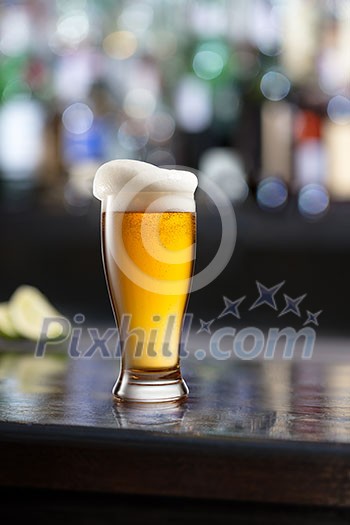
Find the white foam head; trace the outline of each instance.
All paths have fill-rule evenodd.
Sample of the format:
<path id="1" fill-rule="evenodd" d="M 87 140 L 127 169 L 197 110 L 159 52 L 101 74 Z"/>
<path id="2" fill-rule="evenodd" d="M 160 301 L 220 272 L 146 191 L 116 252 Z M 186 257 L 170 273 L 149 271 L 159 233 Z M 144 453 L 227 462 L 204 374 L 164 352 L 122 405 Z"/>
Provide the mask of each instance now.
<path id="1" fill-rule="evenodd" d="M 109 211 L 152 211 L 156 212 L 173 211 L 191 212 L 195 210 L 194 193 L 198 184 L 197 178 L 192 172 L 173 169 L 160 168 L 148 163 L 132 160 L 113 160 L 102 165 L 97 171 L 94 179 L 93 188 L 93 195 L 102 201 L 102 210 L 106 209 L 107 201 Z"/>

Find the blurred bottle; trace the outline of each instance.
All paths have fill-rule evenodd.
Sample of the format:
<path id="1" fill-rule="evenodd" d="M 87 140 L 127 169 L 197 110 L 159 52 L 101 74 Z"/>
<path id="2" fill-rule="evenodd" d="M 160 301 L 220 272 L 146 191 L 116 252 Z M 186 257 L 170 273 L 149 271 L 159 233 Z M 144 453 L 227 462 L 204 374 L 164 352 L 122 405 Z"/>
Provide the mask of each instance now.
<path id="1" fill-rule="evenodd" d="M 273 101 L 266 101 L 262 103 L 261 114 L 261 121 L 262 177 L 278 177 L 288 184 L 291 180 L 292 154 L 292 139 L 293 117 L 293 112 L 291 104 L 285 101 L 271 102 Z"/>
<path id="2" fill-rule="evenodd" d="M 41 162 L 43 150 L 42 145 L 44 122 L 44 112 L 42 107 L 38 101 L 19 96 L 17 96 L 12 99 L 5 102 L 0 109 L 0 166 L 3 180 L 10 182 L 16 181 L 27 184 L 28 186 L 35 185 L 38 170 Z"/>
<path id="3" fill-rule="evenodd" d="M 0 108 L 0 184 L 1 199 L 5 208 L 12 211 L 17 211 L 33 205 L 37 198 L 37 189 L 39 185 L 39 176 L 43 154 L 43 139 L 45 112 L 39 101 L 18 95 L 6 101 Z"/>
<path id="4" fill-rule="evenodd" d="M 295 134 L 294 167 L 294 188 L 298 193 L 298 208 L 300 213 L 308 219 L 315 220 L 319 219 L 328 211 L 329 205 L 329 197 L 326 185 L 328 173 L 327 172 L 325 147 L 322 136 L 322 117 L 314 111 L 309 109 L 307 110 L 303 109 L 298 112 L 296 117 Z"/>
<path id="5" fill-rule="evenodd" d="M 327 171 L 328 175 L 327 180 L 327 184 L 331 197 L 337 200 L 344 201 L 350 199 L 350 179 L 349 175 L 350 157 L 350 123 L 339 124 L 328 119 L 324 121 L 323 130 L 324 141 L 326 153 Z"/>
<path id="6" fill-rule="evenodd" d="M 294 0 L 291 2 L 286 2 L 284 8 L 284 15 L 281 22 L 281 28 L 283 51 L 281 55 L 281 63 L 288 76 L 293 82 L 303 85 L 310 82 L 315 77 L 316 59 L 318 48 L 318 41 L 322 11 L 322 4 L 316 8 L 313 2 L 302 0 Z"/>
<path id="7" fill-rule="evenodd" d="M 306 110 L 302 109 L 297 111 L 294 130 L 295 135 L 294 158 L 294 188 L 298 190 L 308 184 L 317 184 L 324 185 L 326 181 L 326 162 L 324 145 L 321 136 L 322 118 L 312 110 Z"/>

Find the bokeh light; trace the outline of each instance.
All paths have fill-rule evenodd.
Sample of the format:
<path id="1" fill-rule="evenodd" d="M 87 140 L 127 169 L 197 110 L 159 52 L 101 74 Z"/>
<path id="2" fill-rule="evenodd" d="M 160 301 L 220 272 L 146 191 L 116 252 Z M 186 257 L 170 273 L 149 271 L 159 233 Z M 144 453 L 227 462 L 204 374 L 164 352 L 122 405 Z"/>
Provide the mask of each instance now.
<path id="1" fill-rule="evenodd" d="M 153 20 L 154 12 L 152 6 L 146 3 L 137 2 L 125 6 L 122 13 L 119 18 L 119 23 L 124 27 L 136 33 L 137 34 L 141 34 L 148 30 L 151 25 Z"/>
<path id="2" fill-rule="evenodd" d="M 176 165 L 176 160 L 174 154 L 170 151 L 166 149 L 157 149 L 150 151 L 148 155 L 147 156 L 146 161 L 157 166 L 171 166 Z"/>
<path id="3" fill-rule="evenodd" d="M 298 209 L 302 215 L 308 218 L 318 218 L 324 215 L 328 209 L 330 200 L 327 190 L 323 186 L 316 184 L 308 184 L 301 189 L 298 196 Z"/>
<path id="4" fill-rule="evenodd" d="M 217 78 L 222 72 L 227 60 L 227 49 L 222 43 L 214 41 L 212 42 L 207 42 L 199 46 L 193 58 L 193 70 L 198 77 L 205 80 L 211 80 Z"/>
<path id="5" fill-rule="evenodd" d="M 145 147 L 149 140 L 149 134 L 144 124 L 140 121 L 128 120 L 122 123 L 118 131 L 118 141 L 122 148 L 128 152 L 136 152 L 140 150 Z"/>
<path id="6" fill-rule="evenodd" d="M 130 118 L 139 119 L 144 119 L 150 116 L 155 111 L 156 105 L 156 96 L 149 90 L 141 88 L 137 89 L 133 89 L 128 92 L 124 100 L 123 107 L 125 112 Z"/>
<path id="7" fill-rule="evenodd" d="M 165 142 L 171 139 L 174 134 L 176 125 L 174 118 L 170 114 L 163 112 L 159 112 L 150 117 L 147 122 L 147 126 L 151 140 L 160 143 Z"/>
<path id="8" fill-rule="evenodd" d="M 132 32 L 128 31 L 116 31 L 106 36 L 103 42 L 103 48 L 106 54 L 110 57 L 114 59 L 124 60 L 130 58 L 135 52 L 137 48 L 138 44 L 136 36 Z"/>
<path id="9" fill-rule="evenodd" d="M 93 112 L 92 111 L 87 104 L 81 103 L 75 103 L 67 107 L 63 113 L 62 118 L 63 124 L 67 131 L 77 135 L 85 133 L 91 128 L 94 118 Z"/>
<path id="10" fill-rule="evenodd" d="M 338 95 L 332 98 L 331 98 L 328 104 L 327 108 L 327 112 L 329 117 L 334 123 L 338 124 L 342 124 L 342 125 L 350 123 L 350 99 L 340 95 Z"/>
<path id="11" fill-rule="evenodd" d="M 61 40 L 69 45 L 77 45 L 85 39 L 88 35 L 90 26 L 88 17 L 85 11 L 79 10 L 72 12 L 67 15 L 63 16 L 58 20 L 56 33 Z"/>
<path id="12" fill-rule="evenodd" d="M 242 202 L 247 198 L 249 191 L 246 179 L 246 175 L 242 160 L 239 154 L 227 148 L 211 148 L 206 151 L 200 159 L 199 168 L 201 172 L 217 184 L 229 199 L 234 203 Z"/>
<path id="13" fill-rule="evenodd" d="M 219 54 L 212 51 L 199 51 L 195 56 L 193 60 L 193 69 L 198 77 L 206 80 L 210 80 L 215 78 L 219 76 L 223 70 L 224 64 L 222 57 Z"/>
<path id="14" fill-rule="evenodd" d="M 203 81 L 191 75 L 183 76 L 178 84 L 175 96 L 175 108 L 177 121 L 182 128 L 187 131 L 193 133 L 200 132 L 206 129 L 209 125 L 212 119 L 213 111 L 212 93 L 209 85 Z"/>
<path id="15" fill-rule="evenodd" d="M 290 82 L 286 76 L 278 72 L 274 71 L 269 71 L 263 76 L 261 80 L 260 87 L 262 93 L 268 100 L 275 101 L 280 101 L 288 95 L 291 86 Z"/>
<path id="16" fill-rule="evenodd" d="M 262 209 L 269 210 L 275 210 L 279 209 L 285 205 L 287 201 L 288 195 L 288 190 L 286 184 L 280 179 L 274 177 L 270 177 L 261 181 L 258 186 L 257 191 L 256 198 L 259 205 Z"/>

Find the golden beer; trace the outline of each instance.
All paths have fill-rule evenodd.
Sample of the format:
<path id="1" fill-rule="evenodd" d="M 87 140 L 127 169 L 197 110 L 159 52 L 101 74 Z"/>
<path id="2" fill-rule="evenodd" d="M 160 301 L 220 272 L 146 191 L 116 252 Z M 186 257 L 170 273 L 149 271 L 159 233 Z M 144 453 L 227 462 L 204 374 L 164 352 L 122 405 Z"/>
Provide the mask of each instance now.
<path id="1" fill-rule="evenodd" d="M 180 261 L 179 251 L 189 247 L 193 250 L 195 239 L 195 214 L 188 212 L 145 213 L 139 212 L 109 212 L 102 215 L 102 224 L 105 268 L 111 299 L 116 315 L 118 326 L 121 327 L 123 316 L 130 316 L 127 338 L 123 342 L 123 364 L 126 369 L 148 371 L 176 369 L 179 364 L 179 348 L 182 322 L 189 295 L 189 280 L 192 275 L 194 252 L 190 260 Z M 158 279 L 158 285 L 162 286 L 160 281 L 180 281 L 176 295 L 153 292 L 134 282 L 132 269 L 125 260 L 128 275 L 123 272 L 123 255 L 120 250 L 119 242 L 123 243 L 126 253 L 135 264 L 143 272 L 145 280 L 148 276 Z M 172 252 L 172 262 L 162 262 L 158 257 L 158 245 L 155 241 L 148 250 L 144 245 L 141 229 L 152 238 L 158 232 L 159 240 L 164 248 Z"/>
<path id="2" fill-rule="evenodd" d="M 190 172 L 159 168 L 143 162 L 130 160 L 115 160 L 107 163 L 99 168 L 94 179 L 94 195 L 101 200 L 102 216 L 102 244 L 104 268 L 111 302 L 120 337 L 122 357 L 119 376 L 112 390 L 118 401 L 151 403 L 182 400 L 188 395 L 188 389 L 181 375 L 179 356 L 182 326 L 189 295 L 195 254 L 195 239 L 196 223 L 194 193 L 198 182 L 196 176 Z"/>

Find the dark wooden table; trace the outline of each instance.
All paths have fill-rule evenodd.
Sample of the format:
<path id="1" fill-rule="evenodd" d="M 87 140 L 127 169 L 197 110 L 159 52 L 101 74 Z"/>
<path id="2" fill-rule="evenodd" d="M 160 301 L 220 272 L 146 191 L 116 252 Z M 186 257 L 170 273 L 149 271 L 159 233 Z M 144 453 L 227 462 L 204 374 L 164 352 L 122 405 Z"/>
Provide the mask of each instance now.
<path id="1" fill-rule="evenodd" d="M 223 506 L 233 502 L 294 506 L 317 509 L 327 507 L 329 512 L 350 507 L 350 341 L 324 338 L 318 340 L 312 360 L 303 361 L 298 355 L 291 360 L 256 361 L 200 359 L 194 356 L 194 347 L 203 343 L 198 336 L 191 355 L 182 361 L 182 370 L 190 389 L 190 398 L 181 406 L 131 407 L 116 405 L 110 393 L 117 374 L 118 360 L 99 357 L 71 359 L 64 350 L 52 349 L 42 358 L 34 358 L 32 346 L 1 341 L 0 364 L 0 484 L 3 494 L 10 490 L 60 491 L 65 494 L 124 495 L 127 499 L 139 494 L 139 498 L 172 497 L 206 501 L 220 501 Z M 339 523 L 334 518 L 328 523 Z"/>

